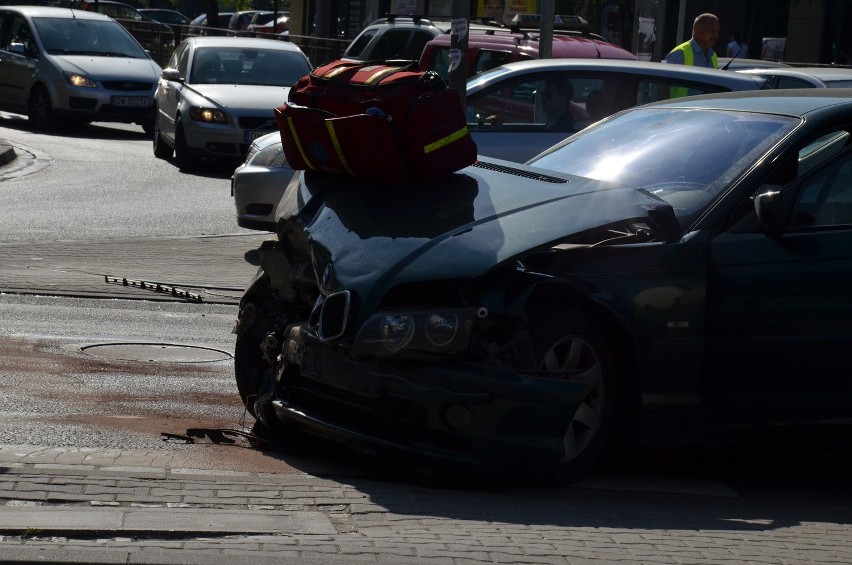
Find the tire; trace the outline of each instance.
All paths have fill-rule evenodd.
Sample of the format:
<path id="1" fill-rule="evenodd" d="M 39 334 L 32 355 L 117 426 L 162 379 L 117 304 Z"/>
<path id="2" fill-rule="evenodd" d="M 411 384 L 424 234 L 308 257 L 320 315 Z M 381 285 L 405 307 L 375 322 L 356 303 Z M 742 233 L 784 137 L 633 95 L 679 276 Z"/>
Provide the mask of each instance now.
<path id="1" fill-rule="evenodd" d="M 45 131 L 53 129 L 55 124 L 51 100 L 48 92 L 42 85 L 37 85 L 33 89 L 30 95 L 28 103 L 28 119 L 35 130 Z"/>
<path id="2" fill-rule="evenodd" d="M 614 357 L 614 351 L 604 329 L 590 316 L 572 316 L 572 320 L 551 319 L 537 325 L 540 329 L 533 334 L 533 345 L 538 369 L 552 378 L 563 378 L 591 383 L 593 388 L 572 416 L 571 421 L 563 436 L 563 453 L 552 472 L 550 479 L 558 483 L 572 483 L 595 467 L 607 453 L 613 433 L 618 402 L 623 379 Z"/>
<path id="3" fill-rule="evenodd" d="M 262 353 L 261 346 L 266 335 L 272 328 L 272 323 L 270 319 L 263 316 L 263 312 L 258 312 L 250 326 L 237 335 L 234 359 L 236 385 L 242 401 L 249 413 L 256 417 L 254 403 L 254 399 L 261 393 L 261 389 L 265 389 L 264 382 L 267 377 L 267 371 L 272 369 Z M 270 299 L 272 292 L 269 278 L 260 268 L 249 285 L 240 303 L 240 312 L 250 304 L 261 304 L 265 301 Z"/>
<path id="4" fill-rule="evenodd" d="M 175 145 L 174 150 L 175 162 L 180 169 L 192 169 L 195 163 L 194 159 L 191 155 L 188 147 L 186 141 L 181 119 L 178 117 L 175 123 Z"/>
<path id="5" fill-rule="evenodd" d="M 173 154 L 172 148 L 167 145 L 161 134 L 159 126 L 159 122 L 155 120 L 152 136 L 153 140 L 153 152 L 155 157 L 161 159 L 170 159 Z"/>
<path id="6" fill-rule="evenodd" d="M 142 127 L 144 133 L 148 136 L 152 136 L 155 130 L 155 124 L 153 119 L 149 121 L 141 122 L 140 126 Z"/>

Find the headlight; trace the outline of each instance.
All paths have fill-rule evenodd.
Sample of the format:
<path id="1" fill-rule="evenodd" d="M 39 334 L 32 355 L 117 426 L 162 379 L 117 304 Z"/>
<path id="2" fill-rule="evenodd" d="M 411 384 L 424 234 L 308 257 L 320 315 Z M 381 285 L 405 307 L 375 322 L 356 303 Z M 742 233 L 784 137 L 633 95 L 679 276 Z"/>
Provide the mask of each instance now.
<path id="1" fill-rule="evenodd" d="M 84 75 L 69 72 L 65 72 L 64 76 L 67 83 L 72 86 L 84 88 L 98 88 L 96 82 L 89 78 Z"/>
<path id="2" fill-rule="evenodd" d="M 261 166 L 271 168 L 279 168 L 287 165 L 287 160 L 281 143 L 275 143 L 261 150 L 256 152 L 251 161 L 247 158 L 246 162 L 256 166 Z"/>
<path id="3" fill-rule="evenodd" d="M 467 350 L 475 312 L 473 308 L 460 309 L 395 311 L 378 313 L 371 317 L 361 328 L 353 345 L 352 356 L 414 358 L 447 357 Z"/>
<path id="4" fill-rule="evenodd" d="M 213 108 L 192 107 L 190 110 L 190 116 L 193 120 L 211 123 L 227 123 L 226 114 L 221 110 Z"/>

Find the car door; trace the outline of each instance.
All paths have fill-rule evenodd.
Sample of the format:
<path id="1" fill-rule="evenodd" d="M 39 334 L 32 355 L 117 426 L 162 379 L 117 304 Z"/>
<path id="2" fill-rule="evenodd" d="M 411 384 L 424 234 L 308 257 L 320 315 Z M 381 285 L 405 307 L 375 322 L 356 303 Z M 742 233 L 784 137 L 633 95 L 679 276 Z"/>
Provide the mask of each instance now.
<path id="1" fill-rule="evenodd" d="M 183 87 L 183 82 L 161 78 L 159 82 L 156 97 L 159 115 L 160 134 L 167 139 L 174 142 L 175 132 L 175 121 Z M 182 44 L 177 48 L 166 68 L 177 69 L 181 78 L 185 80 L 188 76 L 188 61 L 190 49 L 187 44 Z"/>
<path id="2" fill-rule="evenodd" d="M 6 108 L 19 111 L 26 112 L 28 96 L 31 84 L 31 78 L 34 74 L 39 57 L 38 48 L 29 25 L 24 18 L 17 14 L 9 12 L 4 13 L 0 12 L 0 78 L 0 103 Z"/>
<path id="3" fill-rule="evenodd" d="M 748 213 L 741 221 L 713 241 L 708 294 L 708 358 L 712 360 L 705 383 L 706 398 L 714 404 L 780 410 L 776 415 L 788 419 L 808 416 L 807 409 L 830 406 L 849 417 L 852 396 L 852 222 L 852 126 L 834 129 L 799 147 L 780 169 L 795 169 L 795 180 L 777 188 L 785 204 L 783 229 L 773 236 L 760 229 L 755 212 Z"/>

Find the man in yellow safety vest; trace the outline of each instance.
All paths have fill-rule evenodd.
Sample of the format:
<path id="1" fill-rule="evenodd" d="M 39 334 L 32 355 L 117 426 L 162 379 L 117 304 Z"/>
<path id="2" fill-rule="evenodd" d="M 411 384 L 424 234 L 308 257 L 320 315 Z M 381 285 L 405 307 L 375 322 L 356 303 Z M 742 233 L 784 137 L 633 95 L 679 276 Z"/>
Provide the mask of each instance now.
<path id="1" fill-rule="evenodd" d="M 717 57 L 713 49 L 719 35 L 719 20 L 713 13 L 702 13 L 694 19 L 692 38 L 674 48 L 664 59 L 664 63 L 680 64 L 692 66 L 718 69 Z M 670 95 L 674 97 L 686 96 L 688 92 L 686 88 L 672 87 Z"/>
<path id="2" fill-rule="evenodd" d="M 675 47 L 665 58 L 663 62 L 710 68 L 718 68 L 717 57 L 713 49 L 719 35 L 719 20 L 714 14 L 705 13 L 696 17 L 694 21 L 692 39 Z"/>

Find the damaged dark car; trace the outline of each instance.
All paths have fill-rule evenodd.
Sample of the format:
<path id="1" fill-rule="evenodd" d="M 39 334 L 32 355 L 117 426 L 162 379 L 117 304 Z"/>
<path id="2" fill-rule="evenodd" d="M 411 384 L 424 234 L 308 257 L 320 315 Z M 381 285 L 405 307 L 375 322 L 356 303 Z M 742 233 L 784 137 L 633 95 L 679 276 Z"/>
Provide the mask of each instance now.
<path id="1" fill-rule="evenodd" d="M 237 326 L 235 370 L 239 394 L 260 429 L 269 434 L 310 433 L 361 449 L 417 460 L 448 473 L 485 473 L 573 482 L 609 454 L 665 431 L 684 440 L 739 435 L 739 430 L 849 424 L 852 410 L 852 162 L 852 95 L 838 92 L 773 91 L 691 97 L 628 110 L 584 130 L 523 165 L 484 158 L 444 180 L 432 183 L 384 186 L 333 175 L 306 172 L 295 175 L 278 207 L 277 237 L 260 247 L 261 267 L 242 299 Z"/>

